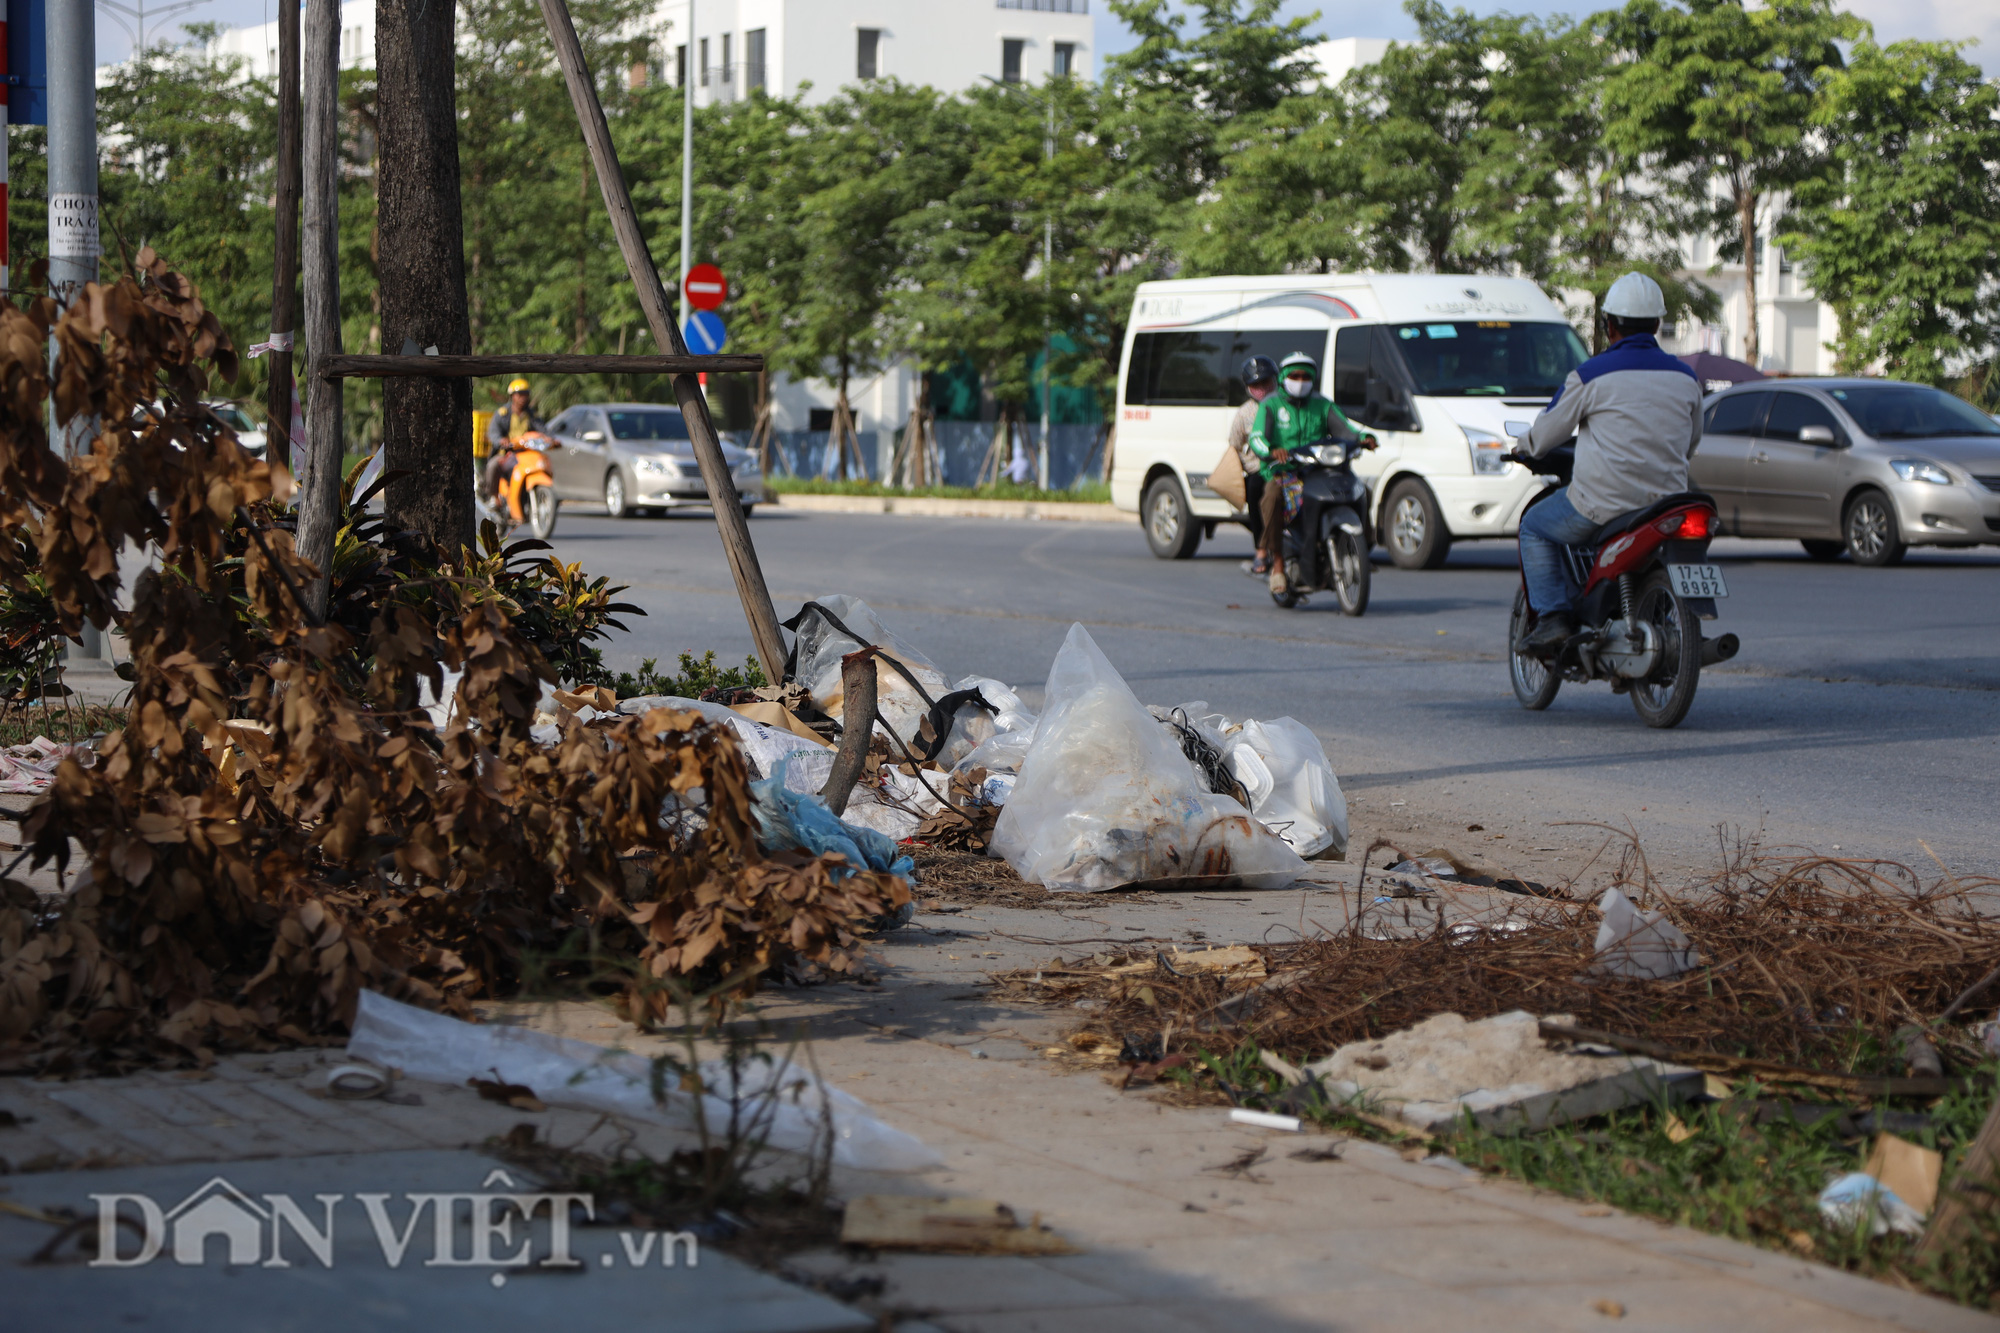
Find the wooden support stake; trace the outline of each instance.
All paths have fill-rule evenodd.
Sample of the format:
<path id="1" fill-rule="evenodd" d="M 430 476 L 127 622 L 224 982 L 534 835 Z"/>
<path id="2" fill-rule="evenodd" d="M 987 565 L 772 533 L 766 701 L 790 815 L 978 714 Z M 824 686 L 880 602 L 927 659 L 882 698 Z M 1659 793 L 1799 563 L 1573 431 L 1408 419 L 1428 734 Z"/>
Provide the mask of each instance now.
<path id="1" fill-rule="evenodd" d="M 267 458 L 288 469 L 292 468 L 293 364 L 292 345 L 295 321 L 295 291 L 298 275 L 298 241 L 300 178 L 300 29 L 298 0 L 287 0 L 279 5 L 279 106 L 276 169 L 274 276 L 271 324 L 272 349 L 267 397 Z"/>
<path id="2" fill-rule="evenodd" d="M 573 102 L 617 239 L 656 345 L 664 351 L 686 356 L 687 349 L 645 242 L 613 146 L 605 117 L 565 0 L 540 0 L 540 6 Z M 747 521 L 701 388 L 694 374 L 676 374 L 674 385 L 750 630 L 767 678 L 774 683 L 782 680 L 787 653 L 774 610 L 749 534 Z"/>
<path id="3" fill-rule="evenodd" d="M 313 614 L 324 616 L 329 599 L 332 556 L 340 522 L 340 470 L 344 455 L 342 386 L 338 380 L 321 378 L 319 371 L 342 351 L 339 268 L 340 121 L 338 55 L 340 0 L 308 0 L 304 22 L 304 76 L 302 80 L 304 241 L 303 246 L 305 342 L 311 358 L 307 383 L 307 455 L 298 460 L 299 483 L 297 551 L 321 572 L 305 592 Z"/>
<path id="4" fill-rule="evenodd" d="M 1996 1202 L 1996 1175 L 2000 1173 L 2000 1096 L 1996 1100 L 1973 1143 L 1962 1156 L 1957 1170 L 1939 1195 L 1936 1207 L 1912 1257 L 1920 1264 L 1938 1261 L 1960 1243 L 1964 1231 L 1975 1222 L 1979 1214 L 1992 1212 Z"/>
<path id="5" fill-rule="evenodd" d="M 875 651 L 872 647 L 842 656 L 842 738 L 827 781 L 820 794 L 835 817 L 843 813 L 853 788 L 864 769 L 876 717 L 878 685 Z"/>
<path id="6" fill-rule="evenodd" d="M 430 377 L 442 378 L 540 374 L 688 374 L 762 371 L 765 359 L 760 355 L 697 356 L 689 354 L 636 355 L 523 353 L 519 354 L 412 356 L 367 354 L 330 355 L 316 364 L 316 375 L 324 379 Z"/>

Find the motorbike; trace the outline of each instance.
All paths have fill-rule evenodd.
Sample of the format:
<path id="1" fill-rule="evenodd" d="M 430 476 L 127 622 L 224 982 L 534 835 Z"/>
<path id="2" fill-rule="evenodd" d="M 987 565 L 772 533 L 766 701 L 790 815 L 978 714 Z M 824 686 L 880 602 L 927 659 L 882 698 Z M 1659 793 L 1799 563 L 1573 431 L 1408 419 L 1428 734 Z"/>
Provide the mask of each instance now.
<path id="1" fill-rule="evenodd" d="M 1279 607 L 1290 608 L 1304 603 L 1308 593 L 1333 590 L 1342 613 L 1357 618 L 1365 613 L 1370 597 L 1372 539 L 1367 527 L 1368 498 L 1366 485 L 1351 471 L 1352 458 L 1373 445 L 1328 435 L 1295 452 L 1303 494 L 1300 510 L 1286 526 L 1282 544 L 1288 590 L 1270 594 Z"/>
<path id="2" fill-rule="evenodd" d="M 508 446 L 515 455 L 514 466 L 510 476 L 501 483 L 499 497 L 479 496 L 477 502 L 481 515 L 492 520 L 505 531 L 526 523 L 535 537 L 546 540 L 554 533 L 560 504 L 545 451 L 561 445 L 539 431 L 530 431 Z"/>
<path id="3" fill-rule="evenodd" d="M 1651 728 L 1672 728 L 1684 719 L 1693 703 L 1701 669 L 1732 658 L 1741 646 L 1735 633 L 1704 639 L 1700 622 L 1717 618 L 1716 602 L 1728 595 L 1721 569 L 1706 559 L 1718 523 L 1715 501 L 1705 493 L 1684 491 L 1608 521 L 1582 545 L 1561 548 L 1572 586 L 1582 589 L 1571 606 L 1581 629 L 1544 658 L 1521 647 L 1539 619 L 1528 603 L 1525 575 L 1514 601 L 1509 636 L 1511 680 L 1518 703 L 1536 712 L 1548 708 L 1563 682 L 1609 681 L 1614 693 L 1627 693 L 1638 716 Z M 1575 464 L 1573 440 L 1537 460 L 1517 451 L 1509 459 L 1567 486 Z M 1530 502 L 1530 508 L 1553 492 L 1553 486 Z"/>

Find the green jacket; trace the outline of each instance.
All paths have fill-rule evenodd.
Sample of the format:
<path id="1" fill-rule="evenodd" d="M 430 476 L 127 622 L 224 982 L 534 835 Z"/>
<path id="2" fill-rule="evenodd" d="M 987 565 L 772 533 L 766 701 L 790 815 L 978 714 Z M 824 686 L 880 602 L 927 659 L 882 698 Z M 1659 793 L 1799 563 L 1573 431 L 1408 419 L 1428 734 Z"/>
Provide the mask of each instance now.
<path id="1" fill-rule="evenodd" d="M 1261 459 L 1260 474 L 1267 480 L 1277 473 L 1292 469 L 1293 463 L 1274 463 L 1269 455 L 1276 449 L 1295 451 L 1341 429 L 1359 434 L 1338 407 L 1328 398 L 1318 395 L 1303 401 L 1295 401 L 1281 392 L 1266 398 L 1259 408 L 1248 436 L 1249 448 Z"/>

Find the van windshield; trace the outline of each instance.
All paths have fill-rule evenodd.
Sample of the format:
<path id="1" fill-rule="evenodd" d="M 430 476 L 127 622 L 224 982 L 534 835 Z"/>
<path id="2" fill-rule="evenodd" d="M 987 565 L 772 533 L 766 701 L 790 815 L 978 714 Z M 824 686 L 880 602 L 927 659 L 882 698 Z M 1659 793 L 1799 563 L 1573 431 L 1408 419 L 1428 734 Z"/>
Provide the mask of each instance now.
<path id="1" fill-rule="evenodd" d="M 1393 325 L 1395 339 L 1421 395 L 1437 397 L 1482 396 L 1536 398 L 1553 397 L 1568 375 L 1587 357 L 1583 342 L 1567 324 L 1502 321 L 1468 321 Z"/>

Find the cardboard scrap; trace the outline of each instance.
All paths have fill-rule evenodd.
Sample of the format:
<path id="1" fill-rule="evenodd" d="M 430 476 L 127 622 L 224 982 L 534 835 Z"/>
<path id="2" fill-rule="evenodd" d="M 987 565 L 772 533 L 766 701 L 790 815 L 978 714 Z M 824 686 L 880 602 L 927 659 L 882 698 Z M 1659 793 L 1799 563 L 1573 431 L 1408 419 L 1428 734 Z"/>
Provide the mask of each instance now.
<path id="1" fill-rule="evenodd" d="M 1260 979 L 1266 975 L 1263 960 L 1249 946 L 1233 945 L 1186 952 L 1177 949 L 1105 969 L 1107 975 L 1133 975 L 1159 970 L 1163 961 L 1175 972 L 1181 974 L 1221 974 L 1240 979 Z"/>
<path id="2" fill-rule="evenodd" d="M 864 1195 L 851 1200 L 845 1208 L 840 1243 L 881 1248 L 970 1254 L 1059 1255 L 1080 1253 L 1074 1245 L 1042 1225 L 1038 1213 L 1024 1226 L 1008 1206 L 991 1200 L 892 1195 Z"/>
<path id="3" fill-rule="evenodd" d="M 829 742 L 801 721 L 780 703 L 773 701 L 754 702 L 730 705 L 733 711 L 750 720 L 771 728 L 800 736 L 822 746 L 830 746 Z"/>
<path id="4" fill-rule="evenodd" d="M 1936 1205 L 1942 1166 L 1941 1154 L 1892 1134 L 1884 1133 L 1877 1136 L 1869 1156 L 1863 1167 L 1863 1173 L 1874 1178 L 1921 1215 L 1928 1216 Z"/>

